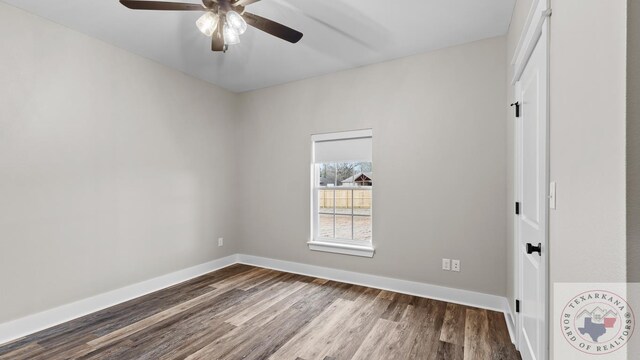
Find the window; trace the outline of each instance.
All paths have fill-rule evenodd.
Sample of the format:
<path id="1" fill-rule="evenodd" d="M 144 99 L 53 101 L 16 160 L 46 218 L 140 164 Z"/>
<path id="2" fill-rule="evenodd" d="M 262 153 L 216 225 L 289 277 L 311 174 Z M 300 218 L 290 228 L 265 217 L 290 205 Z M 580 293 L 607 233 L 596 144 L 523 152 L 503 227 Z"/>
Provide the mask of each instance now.
<path id="1" fill-rule="evenodd" d="M 373 256 L 372 237 L 373 166 L 372 161 L 372 130 L 367 130 L 316 135 L 312 136 L 312 233 L 309 245 L 312 250 L 325 251 L 370 257 Z"/>

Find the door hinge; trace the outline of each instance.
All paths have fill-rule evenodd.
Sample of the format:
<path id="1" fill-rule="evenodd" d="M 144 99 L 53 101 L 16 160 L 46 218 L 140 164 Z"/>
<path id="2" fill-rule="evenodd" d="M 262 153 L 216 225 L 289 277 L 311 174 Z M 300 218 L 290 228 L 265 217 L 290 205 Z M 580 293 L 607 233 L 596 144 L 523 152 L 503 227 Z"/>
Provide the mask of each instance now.
<path id="1" fill-rule="evenodd" d="M 515 204 L 515 213 L 516 215 L 520 215 L 520 204 L 521 203 L 517 202 Z"/>
<path id="2" fill-rule="evenodd" d="M 514 102 L 516 103 L 513 103 L 509 106 L 514 107 L 515 105 L 515 117 L 518 118 L 520 117 L 520 103 L 518 102 Z"/>
<path id="3" fill-rule="evenodd" d="M 520 313 L 520 300 L 515 299 L 517 300 L 515 300 L 515 304 L 516 308 L 515 309 L 516 313 Z"/>

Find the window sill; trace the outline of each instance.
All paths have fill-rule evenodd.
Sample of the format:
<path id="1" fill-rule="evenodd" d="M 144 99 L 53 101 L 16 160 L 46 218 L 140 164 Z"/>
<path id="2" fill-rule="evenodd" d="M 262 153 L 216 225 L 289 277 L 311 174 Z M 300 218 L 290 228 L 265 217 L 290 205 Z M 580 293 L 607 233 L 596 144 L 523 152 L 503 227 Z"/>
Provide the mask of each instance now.
<path id="1" fill-rule="evenodd" d="M 374 254 L 375 250 L 372 245 L 360 245 L 344 244 L 332 242 L 316 241 L 309 241 L 308 243 L 310 250 L 315 251 L 319 251 L 342 254 L 348 255 L 365 257 L 372 258 Z"/>

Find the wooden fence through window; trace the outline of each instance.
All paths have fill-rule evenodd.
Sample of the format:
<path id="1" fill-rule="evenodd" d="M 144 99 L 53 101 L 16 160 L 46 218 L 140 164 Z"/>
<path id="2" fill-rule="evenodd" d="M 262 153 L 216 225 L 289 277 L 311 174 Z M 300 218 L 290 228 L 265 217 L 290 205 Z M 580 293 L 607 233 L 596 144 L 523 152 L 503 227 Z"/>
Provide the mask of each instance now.
<path id="1" fill-rule="evenodd" d="M 334 208 L 334 191 L 335 193 L 335 207 L 341 209 L 349 209 L 353 206 L 354 209 L 370 209 L 372 205 L 372 200 L 371 189 L 324 189 L 319 191 L 318 198 L 319 208 Z"/>

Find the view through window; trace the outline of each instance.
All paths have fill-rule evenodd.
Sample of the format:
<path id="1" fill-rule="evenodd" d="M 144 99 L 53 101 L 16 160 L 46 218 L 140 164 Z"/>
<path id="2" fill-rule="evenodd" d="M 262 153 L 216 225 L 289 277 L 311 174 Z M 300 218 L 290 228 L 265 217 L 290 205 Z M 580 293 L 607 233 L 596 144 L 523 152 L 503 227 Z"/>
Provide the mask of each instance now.
<path id="1" fill-rule="evenodd" d="M 342 162 L 340 163 L 324 163 L 316 164 L 317 211 L 318 219 L 318 239 L 335 239 L 371 241 L 372 235 L 372 197 L 373 175 L 371 162 Z"/>

